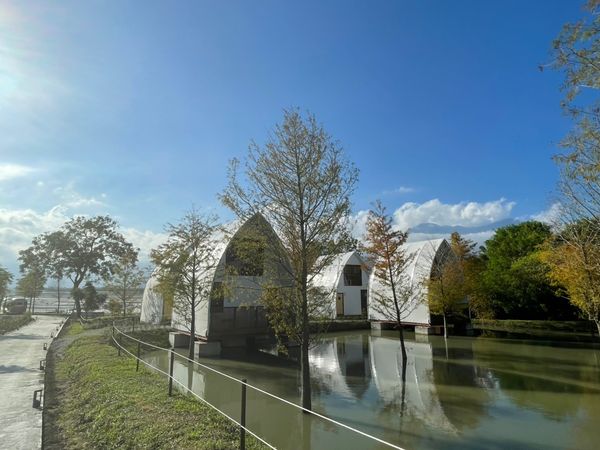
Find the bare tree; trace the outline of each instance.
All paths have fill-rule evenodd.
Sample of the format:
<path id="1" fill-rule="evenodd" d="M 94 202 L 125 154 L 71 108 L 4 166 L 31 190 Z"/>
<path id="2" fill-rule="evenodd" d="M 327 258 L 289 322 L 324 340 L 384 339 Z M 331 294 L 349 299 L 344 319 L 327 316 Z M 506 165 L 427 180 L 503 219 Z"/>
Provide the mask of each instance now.
<path id="1" fill-rule="evenodd" d="M 216 247 L 218 243 L 218 228 L 216 224 L 217 219 L 213 216 L 203 216 L 192 208 L 177 225 L 169 224 L 165 227 L 168 234 L 167 241 L 151 252 L 151 258 L 156 267 L 155 272 L 157 276 L 161 292 L 171 294 L 174 300 L 173 309 L 182 321 L 181 325 L 187 327 L 190 333 L 190 339 L 188 357 L 193 360 L 196 329 L 196 313 L 199 308 L 208 306 L 212 289 L 214 272 L 219 261 L 216 255 Z"/>
<path id="2" fill-rule="evenodd" d="M 312 279 L 331 262 L 340 247 L 341 237 L 347 229 L 350 210 L 350 197 L 355 188 L 358 172 L 353 165 L 345 160 L 342 149 L 310 113 L 305 119 L 296 109 L 284 111 L 283 123 L 275 126 L 273 133 L 262 148 L 253 142 L 250 146 L 245 165 L 245 179 L 240 178 L 238 160 L 231 161 L 229 172 L 229 184 L 220 197 L 221 201 L 240 217 L 248 218 L 257 212 L 263 213 L 280 236 L 285 250 L 279 257 L 282 266 L 289 266 L 293 284 L 287 291 L 279 290 L 289 308 L 282 314 L 271 312 L 270 319 L 272 327 L 288 332 L 296 328 L 295 339 L 299 340 L 301 354 L 302 406 L 311 410 L 311 396 L 309 358 L 311 308 L 309 300 Z M 273 291 L 265 297 L 273 296 Z"/>
<path id="3" fill-rule="evenodd" d="M 365 246 L 363 250 L 368 256 L 369 265 L 379 286 L 375 289 L 371 288 L 371 308 L 377 313 L 387 320 L 395 322 L 399 333 L 403 363 L 407 361 L 407 355 L 403 331 L 403 318 L 420 303 L 421 291 L 421 283 L 413 283 L 408 269 L 415 256 L 407 253 L 404 247 L 408 236 L 407 232 L 393 229 L 391 216 L 387 214 L 385 206 L 378 199 L 369 213 L 366 226 Z"/>
<path id="4" fill-rule="evenodd" d="M 115 265 L 112 276 L 106 280 L 106 287 L 110 294 L 111 299 L 117 300 L 122 306 L 122 315 L 127 314 L 128 308 L 132 300 L 139 291 L 146 278 L 145 272 L 138 268 L 136 260 L 128 257 L 124 257 Z"/>

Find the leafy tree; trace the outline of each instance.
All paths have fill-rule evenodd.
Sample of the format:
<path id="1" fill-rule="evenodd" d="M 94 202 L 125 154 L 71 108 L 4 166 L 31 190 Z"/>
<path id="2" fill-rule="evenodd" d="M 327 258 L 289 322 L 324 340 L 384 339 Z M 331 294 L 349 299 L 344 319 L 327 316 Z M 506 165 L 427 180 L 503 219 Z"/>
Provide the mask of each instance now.
<path id="1" fill-rule="evenodd" d="M 87 316 L 89 312 L 97 309 L 106 302 L 106 294 L 99 293 L 93 284 L 89 281 L 87 281 L 83 289 L 78 289 L 78 297 L 80 301 L 83 300 L 83 308 Z"/>
<path id="2" fill-rule="evenodd" d="M 463 309 L 467 291 L 465 281 L 465 276 L 462 264 L 458 257 L 452 255 L 448 258 L 435 259 L 433 263 L 432 274 L 431 278 L 425 281 L 428 289 L 428 297 L 430 313 L 443 316 L 444 338 L 447 338 L 447 317 Z"/>
<path id="3" fill-rule="evenodd" d="M 22 296 L 30 299 L 30 311 L 35 314 L 35 301 L 42 293 L 46 280 L 45 272 L 39 268 L 33 268 L 25 273 L 17 282 L 17 292 Z"/>
<path id="4" fill-rule="evenodd" d="M 492 302 L 496 313 L 508 317 L 524 319 L 558 317 L 568 315 L 570 311 L 569 305 L 559 298 L 550 284 L 548 266 L 539 258 L 538 253 L 542 244 L 553 235 L 549 226 L 540 222 L 530 221 L 498 229 L 493 237 L 486 242 L 485 254 L 487 262 L 482 281 L 484 290 Z"/>
<path id="5" fill-rule="evenodd" d="M 56 280 L 57 292 L 57 312 L 60 312 L 60 284 L 64 274 L 64 256 L 67 249 L 68 242 L 63 232 L 57 231 L 50 233 L 46 233 L 35 237 L 32 241 L 32 245 L 26 249 L 19 252 L 19 259 L 21 262 L 21 271 L 40 269 L 44 271 L 47 277 Z"/>
<path id="6" fill-rule="evenodd" d="M 493 317 L 493 312 L 491 303 L 481 283 L 482 275 L 486 265 L 486 260 L 476 250 L 476 243 L 463 237 L 457 232 L 453 232 L 450 237 L 450 244 L 454 257 L 449 263 L 459 265 L 458 271 L 463 275 L 457 279 L 461 280 L 463 291 L 463 299 L 468 299 L 469 312 L 474 312 L 478 317 L 485 318 L 489 318 Z M 456 305 L 458 310 L 462 310 L 462 299 Z"/>
<path id="7" fill-rule="evenodd" d="M 240 177 L 238 160 L 230 161 L 229 185 L 220 196 L 222 202 L 240 217 L 247 218 L 258 212 L 262 213 L 278 232 L 282 240 L 285 252 L 279 256 L 282 266 L 290 265 L 294 285 L 287 296 L 290 314 L 272 315 L 269 320 L 274 328 L 288 328 L 292 331 L 300 329 L 298 337 L 301 350 L 301 370 L 302 406 L 311 409 L 310 367 L 308 354 L 311 338 L 309 326 L 310 316 L 309 300 L 312 280 L 326 266 L 331 262 L 341 247 L 338 243 L 346 240 L 340 238 L 347 229 L 350 206 L 350 197 L 355 188 L 358 173 L 354 166 L 345 159 L 341 148 L 311 114 L 304 119 L 296 109 L 284 111 L 283 123 L 276 126 L 263 147 L 251 142 L 245 165 L 245 180 Z"/>
<path id="8" fill-rule="evenodd" d="M 408 233 L 393 229 L 392 217 L 387 214 L 385 206 L 378 199 L 369 213 L 366 226 L 365 246 L 363 250 L 368 256 L 369 265 L 382 288 L 374 291 L 371 300 L 371 307 L 388 320 L 396 322 L 399 333 L 403 363 L 403 369 L 406 365 L 407 355 L 403 332 L 402 318 L 415 303 L 421 292 L 420 286 L 412 283 L 407 268 L 411 264 L 413 256 L 407 254 L 403 247 L 408 237 Z"/>
<path id="9" fill-rule="evenodd" d="M 177 225 L 169 224 L 165 227 L 168 234 L 167 241 L 151 252 L 151 258 L 156 267 L 156 271 L 160 291 L 172 297 L 174 302 L 173 309 L 183 320 L 183 325 L 188 326 L 190 333 L 190 340 L 188 357 L 193 360 L 196 329 L 196 312 L 199 307 L 210 300 L 214 270 L 219 262 L 215 255 L 215 249 L 218 244 L 216 218 L 211 216 L 202 216 L 195 210 L 190 210 Z"/>
<path id="10" fill-rule="evenodd" d="M 13 275 L 4 268 L 5 267 L 0 266 L 0 312 L 2 309 L 2 305 L 8 293 L 8 287 L 13 279 Z"/>
<path id="11" fill-rule="evenodd" d="M 121 314 L 121 312 L 123 307 L 122 303 L 118 300 L 114 298 L 111 298 L 108 303 L 108 308 L 111 313 L 111 315 L 115 316 L 116 315 Z"/>
<path id="12" fill-rule="evenodd" d="M 127 313 L 129 304 L 138 292 L 146 278 L 145 272 L 137 267 L 136 259 L 122 258 L 115 266 L 111 277 L 106 282 L 106 287 L 112 298 L 118 300 L 122 305 L 122 311 L 124 315 Z"/>
<path id="13" fill-rule="evenodd" d="M 594 321 L 600 335 L 600 236 L 597 225 L 591 223 L 587 220 L 581 220 L 580 222 L 569 225 L 561 232 L 560 237 L 556 238 L 547 246 L 542 254 L 542 258 L 550 267 L 550 277 L 560 294 L 566 297 L 581 311 L 585 314 L 588 319 Z"/>
<path id="14" fill-rule="evenodd" d="M 89 277 L 98 276 L 104 279 L 109 278 L 120 260 L 124 258 L 130 260 L 137 260 L 137 251 L 117 230 L 118 226 L 116 221 L 108 216 L 99 216 L 88 218 L 79 216 L 69 220 L 57 232 L 43 234 L 35 238 L 30 248 L 21 253 L 22 267 L 39 266 L 56 278 L 68 277 L 71 281 L 75 290 L 79 289 L 82 282 Z M 78 317 L 81 317 L 81 302 L 73 296 Z"/>
<path id="15" fill-rule="evenodd" d="M 562 106 L 574 121 L 574 128 L 561 143 L 566 152 L 558 155 L 554 158 L 561 169 L 561 186 L 563 207 L 568 208 L 570 215 L 574 215 L 578 218 L 593 218 L 597 222 L 600 217 L 600 102 L 595 94 L 600 87 L 600 2 L 596 0 L 588 0 L 586 7 L 589 14 L 578 22 L 566 24 L 553 44 L 553 59 L 551 66 L 564 74 L 564 81 L 562 86 L 565 96 Z"/>

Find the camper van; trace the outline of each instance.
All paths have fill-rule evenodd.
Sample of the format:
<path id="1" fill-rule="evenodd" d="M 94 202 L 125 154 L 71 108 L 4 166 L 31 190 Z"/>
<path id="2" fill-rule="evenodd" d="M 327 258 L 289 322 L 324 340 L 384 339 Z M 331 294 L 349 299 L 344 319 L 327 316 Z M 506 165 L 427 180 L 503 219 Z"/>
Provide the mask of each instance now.
<path id="1" fill-rule="evenodd" d="M 27 300 L 24 298 L 14 298 L 11 300 L 7 300 L 4 302 L 3 311 L 6 314 L 24 314 L 27 309 Z"/>

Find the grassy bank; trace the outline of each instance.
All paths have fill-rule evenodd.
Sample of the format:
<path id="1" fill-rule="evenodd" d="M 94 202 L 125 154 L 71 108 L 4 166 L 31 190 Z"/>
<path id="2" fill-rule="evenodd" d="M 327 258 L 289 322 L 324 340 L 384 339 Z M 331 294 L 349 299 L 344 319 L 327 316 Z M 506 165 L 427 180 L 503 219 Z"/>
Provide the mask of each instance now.
<path id="1" fill-rule="evenodd" d="M 55 382 L 58 387 L 55 414 L 61 442 L 60 448 L 76 449 L 85 448 L 166 448 L 189 449 L 234 449 L 239 447 L 239 429 L 226 419 L 205 405 L 189 396 L 178 394 L 168 398 L 166 378 L 144 368 L 136 373 L 134 358 L 118 357 L 115 348 L 108 344 L 108 335 L 87 336 L 79 324 L 74 324 L 67 339 L 75 339 L 55 363 Z M 159 344 L 164 343 L 165 332 L 145 332 L 144 339 Z M 250 437 L 247 441 L 248 448 L 263 448 Z"/>
<path id="2" fill-rule="evenodd" d="M 571 339 L 586 341 L 593 341 L 599 338 L 595 325 L 590 321 L 555 321 L 533 320 L 502 320 L 474 319 L 472 322 L 474 329 L 485 331 L 513 333 L 542 338 Z"/>
<path id="3" fill-rule="evenodd" d="M 22 315 L 0 315 L 0 335 L 2 335 L 15 330 L 25 325 L 34 320 L 29 313 Z"/>

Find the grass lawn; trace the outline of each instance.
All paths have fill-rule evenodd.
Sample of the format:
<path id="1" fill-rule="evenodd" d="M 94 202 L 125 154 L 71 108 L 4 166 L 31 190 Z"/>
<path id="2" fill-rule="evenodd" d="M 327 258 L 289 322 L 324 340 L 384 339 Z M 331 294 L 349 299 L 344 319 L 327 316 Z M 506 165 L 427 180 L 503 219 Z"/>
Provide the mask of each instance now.
<path id="1" fill-rule="evenodd" d="M 68 335 L 75 339 L 56 362 L 55 375 L 60 394 L 57 399 L 57 424 L 63 448 L 71 449 L 94 448 L 162 448 L 185 449 L 239 449 L 239 429 L 225 418 L 192 397 L 176 393 L 170 398 L 167 394 L 168 381 L 165 377 L 140 366 L 140 372 L 135 372 L 135 359 L 128 357 L 118 357 L 116 349 L 109 344 L 109 328 L 104 335 L 87 336 L 80 324 L 74 322 Z M 165 344 L 166 332 L 160 331 L 136 333 L 138 337 L 158 345 Z M 247 449 L 265 448 L 251 436 L 247 436 Z"/>
<path id="2" fill-rule="evenodd" d="M 25 325 L 34 320 L 29 313 L 22 315 L 0 315 L 0 335 L 2 335 L 15 330 Z"/>

